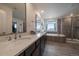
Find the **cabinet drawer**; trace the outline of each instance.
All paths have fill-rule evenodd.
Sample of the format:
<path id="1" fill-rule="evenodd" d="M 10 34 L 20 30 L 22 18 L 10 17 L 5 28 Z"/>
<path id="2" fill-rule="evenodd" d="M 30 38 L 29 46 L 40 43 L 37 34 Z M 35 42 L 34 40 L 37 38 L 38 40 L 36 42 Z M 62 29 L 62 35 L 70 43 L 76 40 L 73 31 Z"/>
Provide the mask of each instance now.
<path id="1" fill-rule="evenodd" d="M 26 56 L 31 56 L 31 55 L 35 48 L 35 44 L 32 44 L 27 50 L 26 48 L 25 55 Z"/>

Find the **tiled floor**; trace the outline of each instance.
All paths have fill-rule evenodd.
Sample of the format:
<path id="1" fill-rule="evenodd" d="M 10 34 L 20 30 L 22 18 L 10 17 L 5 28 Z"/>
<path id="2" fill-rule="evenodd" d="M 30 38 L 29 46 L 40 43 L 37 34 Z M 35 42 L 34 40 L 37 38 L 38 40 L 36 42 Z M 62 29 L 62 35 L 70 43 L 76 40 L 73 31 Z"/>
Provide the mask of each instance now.
<path id="1" fill-rule="evenodd" d="M 47 42 L 44 53 L 43 55 L 46 56 L 79 56 L 79 44 L 67 43 L 63 43 L 53 42 L 47 41 Z"/>

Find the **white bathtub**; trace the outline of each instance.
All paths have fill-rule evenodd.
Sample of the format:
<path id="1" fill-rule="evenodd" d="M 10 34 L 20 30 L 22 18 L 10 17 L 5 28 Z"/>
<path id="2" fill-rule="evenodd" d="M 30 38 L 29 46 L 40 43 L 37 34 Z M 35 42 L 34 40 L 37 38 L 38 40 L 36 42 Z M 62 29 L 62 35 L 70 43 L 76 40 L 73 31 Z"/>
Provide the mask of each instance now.
<path id="1" fill-rule="evenodd" d="M 61 37 L 67 37 L 63 34 L 53 34 L 47 33 L 46 35 L 48 36 L 52 36 Z"/>
<path id="2" fill-rule="evenodd" d="M 63 34 L 51 34 L 47 33 L 46 36 L 47 36 L 47 40 L 49 41 L 60 42 L 64 42 L 62 43 L 66 42 L 66 36 Z"/>

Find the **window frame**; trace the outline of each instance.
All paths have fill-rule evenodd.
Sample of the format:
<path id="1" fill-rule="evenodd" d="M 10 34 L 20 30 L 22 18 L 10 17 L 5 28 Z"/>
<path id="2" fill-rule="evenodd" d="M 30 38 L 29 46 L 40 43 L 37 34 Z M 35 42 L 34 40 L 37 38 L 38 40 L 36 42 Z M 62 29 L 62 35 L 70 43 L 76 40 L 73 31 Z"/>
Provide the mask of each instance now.
<path id="1" fill-rule="evenodd" d="M 56 33 L 58 31 L 57 24 L 57 19 L 56 19 L 50 18 L 52 19 L 47 19 L 45 20 L 46 32 L 51 33 Z M 56 30 L 54 31 L 49 31 L 47 30 L 48 24 L 47 22 L 52 22 L 50 21 L 54 22 L 52 21 L 56 22 Z"/>
<path id="2" fill-rule="evenodd" d="M 41 30 L 41 29 L 38 31 L 37 28 L 37 23 L 39 20 L 42 27 L 42 25 L 41 20 L 39 16 L 37 15 L 35 15 L 35 31 L 37 32 L 40 32 Z"/>

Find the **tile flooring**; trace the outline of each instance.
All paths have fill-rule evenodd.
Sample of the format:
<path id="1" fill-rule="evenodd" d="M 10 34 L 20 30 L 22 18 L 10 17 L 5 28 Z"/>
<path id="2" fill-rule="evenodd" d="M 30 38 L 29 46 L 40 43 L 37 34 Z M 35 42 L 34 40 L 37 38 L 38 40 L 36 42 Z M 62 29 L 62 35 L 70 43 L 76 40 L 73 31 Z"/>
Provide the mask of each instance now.
<path id="1" fill-rule="evenodd" d="M 47 41 L 45 49 L 43 56 L 79 56 L 79 44 L 67 43 L 61 43 L 55 42 Z"/>

